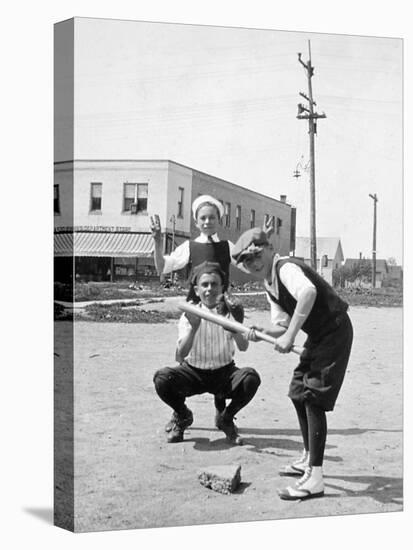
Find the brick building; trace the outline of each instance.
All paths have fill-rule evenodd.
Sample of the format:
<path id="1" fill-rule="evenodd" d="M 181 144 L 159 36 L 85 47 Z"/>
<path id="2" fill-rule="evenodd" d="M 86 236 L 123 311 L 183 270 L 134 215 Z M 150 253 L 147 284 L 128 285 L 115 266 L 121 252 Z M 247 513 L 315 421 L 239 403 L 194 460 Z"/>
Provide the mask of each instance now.
<path id="1" fill-rule="evenodd" d="M 275 230 L 271 240 L 281 254 L 288 255 L 294 247 L 295 223 L 295 209 L 288 204 L 284 195 L 278 200 L 169 160 L 77 160 L 54 163 L 55 280 L 69 280 L 75 276 L 83 280 L 115 280 L 124 279 L 139 280 L 155 275 L 153 256 L 153 245 L 150 233 L 150 215 L 159 214 L 163 233 L 163 246 L 166 254 L 183 241 L 199 234 L 192 219 L 191 204 L 196 197 L 202 194 L 211 194 L 223 203 L 225 212 L 219 231 L 220 238 L 235 241 L 243 231 L 256 225 L 262 225 L 265 218 L 273 217 Z M 238 270 L 234 270 L 235 281 L 244 277 Z"/>

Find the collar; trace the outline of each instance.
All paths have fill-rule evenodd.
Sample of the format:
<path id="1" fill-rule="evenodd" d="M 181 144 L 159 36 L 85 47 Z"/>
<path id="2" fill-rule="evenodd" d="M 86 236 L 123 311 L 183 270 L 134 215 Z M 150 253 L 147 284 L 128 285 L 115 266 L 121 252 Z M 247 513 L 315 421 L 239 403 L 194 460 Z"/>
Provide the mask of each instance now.
<path id="1" fill-rule="evenodd" d="M 279 295 L 278 287 L 278 283 L 276 275 L 276 265 L 278 261 L 282 259 L 280 255 L 279 254 L 275 254 L 274 256 L 271 273 L 271 282 L 264 278 L 264 285 L 267 291 L 271 294 L 277 299 L 278 299 Z"/>
<path id="2" fill-rule="evenodd" d="M 196 242 L 207 243 L 208 241 L 208 237 L 204 234 L 200 234 L 195 240 Z M 212 235 L 212 238 L 214 242 L 220 242 L 220 240 L 217 233 L 216 233 Z"/>

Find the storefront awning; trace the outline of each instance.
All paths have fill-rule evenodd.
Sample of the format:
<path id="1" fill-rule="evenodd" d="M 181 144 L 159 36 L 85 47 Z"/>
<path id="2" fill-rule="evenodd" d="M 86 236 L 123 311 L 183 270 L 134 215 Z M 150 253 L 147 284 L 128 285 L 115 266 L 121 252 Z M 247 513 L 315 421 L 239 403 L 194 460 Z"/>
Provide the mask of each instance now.
<path id="1" fill-rule="evenodd" d="M 96 232 L 76 232 L 72 233 L 55 233 L 54 238 L 54 251 L 55 257 L 73 256 L 94 257 L 148 257 L 152 256 L 153 250 L 153 240 L 150 234 L 136 233 L 124 232 L 126 233 Z"/>

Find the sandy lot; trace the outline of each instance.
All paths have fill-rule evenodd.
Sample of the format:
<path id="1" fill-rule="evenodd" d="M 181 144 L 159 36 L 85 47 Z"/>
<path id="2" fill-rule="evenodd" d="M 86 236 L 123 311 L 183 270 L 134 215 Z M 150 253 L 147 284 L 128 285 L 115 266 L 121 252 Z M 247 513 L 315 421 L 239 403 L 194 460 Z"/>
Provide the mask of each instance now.
<path id="1" fill-rule="evenodd" d="M 189 397 L 188 404 L 194 414 L 194 423 L 186 433 L 184 443 L 166 444 L 163 429 L 171 411 L 156 395 L 152 381 L 154 371 L 163 366 L 174 364 L 175 322 L 158 325 L 79 322 L 75 325 L 74 370 L 75 424 L 75 531 L 85 531 L 172 526 L 398 511 L 403 508 L 402 448 L 402 308 L 352 308 L 350 313 L 355 329 L 353 352 L 345 381 L 334 412 L 328 414 L 329 433 L 325 456 L 326 497 L 310 501 L 285 502 L 278 498 L 277 489 L 284 487 L 290 478 L 279 477 L 278 469 L 301 451 L 300 437 L 294 411 L 286 395 L 291 372 L 297 360 L 296 355 L 278 355 L 267 343 L 251 344 L 249 350 L 236 356 L 238 366 L 254 366 L 260 374 L 262 383 L 253 401 L 238 414 L 236 422 L 245 441 L 241 448 L 227 444 L 222 433 L 213 427 L 214 411 L 212 395 Z M 197 479 L 197 471 L 205 465 L 241 464 L 242 486 L 237 493 L 230 495 L 216 493 L 201 486 Z M 70 331 L 70 322 L 58 322 L 57 327 L 56 370 L 67 371 L 70 354 L 65 339 Z M 247 311 L 247 323 L 266 324 L 267 312 Z M 63 381 L 57 388 L 57 400 L 62 399 L 67 390 Z M 57 472 L 56 478 L 64 492 L 64 477 Z"/>

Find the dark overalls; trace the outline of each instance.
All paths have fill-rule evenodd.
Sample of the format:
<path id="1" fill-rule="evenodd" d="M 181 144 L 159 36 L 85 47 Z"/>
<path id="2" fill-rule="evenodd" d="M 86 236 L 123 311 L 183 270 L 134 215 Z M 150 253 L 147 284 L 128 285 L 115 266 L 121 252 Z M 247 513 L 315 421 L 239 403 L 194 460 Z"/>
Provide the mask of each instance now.
<path id="1" fill-rule="evenodd" d="M 199 297 L 195 294 L 194 287 L 191 280 L 193 269 L 205 261 L 215 262 L 219 264 L 225 276 L 223 283 L 223 291 L 226 292 L 229 284 L 229 272 L 231 260 L 228 241 L 211 242 L 203 243 L 194 241 L 190 241 L 189 246 L 188 280 L 190 281 L 189 291 L 187 297 L 187 301 L 192 301 L 197 304 L 200 300 Z"/>
<path id="2" fill-rule="evenodd" d="M 301 357 L 298 365 L 293 373 L 288 395 L 291 399 L 303 402 L 307 400 L 326 411 L 333 410 L 338 395 L 343 381 L 350 355 L 353 336 L 353 328 L 347 312 L 348 304 L 341 299 L 330 285 L 318 274 L 303 262 L 294 258 L 279 260 L 275 265 L 275 275 L 277 279 L 279 296 L 277 300 L 269 293 L 270 300 L 276 303 L 287 313 L 292 317 L 297 302 L 281 281 L 279 274 L 281 267 L 287 262 L 296 264 L 301 268 L 305 275 L 315 286 L 317 293 L 316 299 L 312 309 L 302 328 L 308 337 L 304 345 L 305 350 Z"/>

